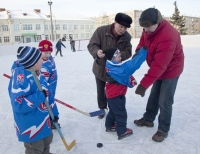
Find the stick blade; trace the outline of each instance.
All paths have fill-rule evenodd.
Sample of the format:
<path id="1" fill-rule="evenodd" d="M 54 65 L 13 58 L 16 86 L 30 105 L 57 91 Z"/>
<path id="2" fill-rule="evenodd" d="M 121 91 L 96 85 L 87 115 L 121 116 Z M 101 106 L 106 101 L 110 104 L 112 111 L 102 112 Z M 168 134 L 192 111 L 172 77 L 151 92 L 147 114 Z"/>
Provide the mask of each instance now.
<path id="1" fill-rule="evenodd" d="M 67 146 L 69 147 L 66 147 L 69 152 L 74 146 L 75 146 L 76 142 L 75 140 L 69 145 Z"/>
<path id="2" fill-rule="evenodd" d="M 91 112 L 89 113 L 91 117 L 102 115 L 107 113 L 107 109 L 102 109 L 97 111 Z"/>

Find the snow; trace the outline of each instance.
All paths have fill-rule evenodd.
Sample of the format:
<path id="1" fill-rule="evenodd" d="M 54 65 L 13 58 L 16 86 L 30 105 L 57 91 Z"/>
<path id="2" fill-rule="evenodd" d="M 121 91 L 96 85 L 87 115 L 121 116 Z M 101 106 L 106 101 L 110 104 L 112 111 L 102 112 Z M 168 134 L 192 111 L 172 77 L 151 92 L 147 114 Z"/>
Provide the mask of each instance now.
<path id="1" fill-rule="evenodd" d="M 141 118 L 145 110 L 146 104 L 150 91 L 150 87 L 143 98 L 135 94 L 135 87 L 131 89 L 129 88 L 126 96 L 127 100 L 126 105 L 128 116 L 127 127 L 133 129 L 133 135 L 122 140 L 117 140 L 117 136 L 116 133 L 105 132 L 105 126 L 104 128 L 105 118 L 100 120 L 96 117 L 88 117 L 62 105 L 57 103 L 60 114 L 60 118 L 61 130 L 68 144 L 69 144 L 74 140 L 76 140 L 76 145 L 71 149 L 70 154 L 155 154 L 200 154 L 200 113 L 200 97 L 199 93 L 200 89 L 200 65 L 199 61 L 200 53 L 200 35 L 197 36 L 183 36 L 182 39 L 185 57 L 185 66 L 184 71 L 179 80 L 175 96 L 173 108 L 173 113 L 171 127 L 168 137 L 163 142 L 159 143 L 155 142 L 151 139 L 153 135 L 157 130 L 158 122 L 157 117 L 154 122 L 155 126 L 153 128 L 139 127 L 133 124 L 133 120 Z M 94 76 L 92 72 L 92 67 L 93 59 L 87 50 L 72 52 L 69 49 L 69 42 L 64 42 L 67 47 L 65 50 L 63 47 L 63 53 L 64 57 L 57 56 L 55 59 L 59 76 L 57 89 L 56 98 L 81 110 L 86 112 L 90 112 L 98 110 L 96 98 L 96 85 Z M 1 87 L 0 94 L 0 126 L 0 153 L 13 154 L 20 154 L 24 153 L 24 148 L 23 143 L 17 141 L 17 139 L 13 123 L 13 116 L 7 89 L 9 80 L 1 75 L 5 73 L 10 75 L 10 68 L 13 62 L 16 58 L 16 50 L 20 44 L 13 44 L 15 45 L 0 46 L 0 71 L 1 77 L 0 83 Z M 67 152 L 57 131 L 53 130 L 54 137 L 51 146 L 51 152 L 58 154 L 63 154 Z M 148 69 L 148 68 L 145 62 L 142 66 L 134 75 L 138 82 L 139 82 Z M 140 39 L 132 39 L 133 51 Z M 97 143 L 103 143 L 103 148 L 97 148 Z M 84 49 L 85 47 L 88 42 L 84 42 Z M 36 46 L 36 44 L 33 43 L 28 45 Z"/>
<path id="2" fill-rule="evenodd" d="M 49 13 L 45 14 L 47 13 L 37 13 L 33 10 L 9 10 L 5 11 L 0 12 L 0 19 L 7 19 L 8 15 L 7 14 L 8 11 L 10 15 L 12 19 L 39 19 L 50 20 L 50 18 L 47 18 L 47 15 L 49 15 Z M 75 14 L 71 14 L 61 13 L 63 14 L 57 13 L 53 13 L 52 15 L 52 19 L 55 20 L 93 20 L 87 17 L 82 16 L 84 15 Z M 26 15 L 22 15 L 25 13 L 26 13 Z"/>

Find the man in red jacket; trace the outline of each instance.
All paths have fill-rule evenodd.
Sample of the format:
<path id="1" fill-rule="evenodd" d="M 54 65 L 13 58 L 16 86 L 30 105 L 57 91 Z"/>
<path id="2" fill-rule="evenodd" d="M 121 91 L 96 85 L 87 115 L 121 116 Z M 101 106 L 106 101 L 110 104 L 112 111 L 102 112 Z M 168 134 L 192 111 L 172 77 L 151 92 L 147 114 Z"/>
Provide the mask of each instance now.
<path id="1" fill-rule="evenodd" d="M 149 69 L 140 82 L 140 83 L 136 89 L 135 93 L 140 95 L 143 97 L 147 88 L 153 84 L 147 104 L 146 111 L 141 119 L 133 121 L 136 125 L 141 126 L 154 127 L 153 121 L 154 121 L 159 109 L 160 109 L 160 113 L 158 119 L 158 131 L 154 134 L 152 138 L 154 141 L 161 142 L 168 136 L 168 132 L 170 128 L 172 112 L 172 105 L 174 101 L 174 96 L 177 84 L 179 77 L 183 70 L 184 64 L 184 56 L 180 36 L 178 32 L 169 22 L 162 18 L 160 11 L 154 8 L 150 8 L 142 12 L 139 21 L 140 25 L 143 29 L 142 35 L 139 43 L 136 49 L 136 53 L 142 46 L 146 46 L 148 48 L 148 52 L 146 60 L 149 67 Z"/>

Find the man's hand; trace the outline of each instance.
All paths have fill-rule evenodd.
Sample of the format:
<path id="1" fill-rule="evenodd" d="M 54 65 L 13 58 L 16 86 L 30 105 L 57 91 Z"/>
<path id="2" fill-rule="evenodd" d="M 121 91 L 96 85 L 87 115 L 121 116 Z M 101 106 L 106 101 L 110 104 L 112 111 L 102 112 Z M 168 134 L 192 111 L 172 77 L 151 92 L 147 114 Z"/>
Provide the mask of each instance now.
<path id="1" fill-rule="evenodd" d="M 141 97 L 144 97 L 146 91 L 146 87 L 145 89 L 140 83 L 135 91 L 136 94 L 141 95 Z"/>
<path id="2" fill-rule="evenodd" d="M 102 50 L 98 50 L 97 55 L 100 59 L 101 58 L 105 57 L 105 55 Z"/>

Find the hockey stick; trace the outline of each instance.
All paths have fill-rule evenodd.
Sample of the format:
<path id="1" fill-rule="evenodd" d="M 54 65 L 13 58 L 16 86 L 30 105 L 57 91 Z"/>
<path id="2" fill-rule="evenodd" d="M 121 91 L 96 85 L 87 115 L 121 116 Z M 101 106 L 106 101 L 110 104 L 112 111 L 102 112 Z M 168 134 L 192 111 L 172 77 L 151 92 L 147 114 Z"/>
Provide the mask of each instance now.
<path id="1" fill-rule="evenodd" d="M 71 150 L 71 149 L 76 143 L 75 139 L 69 146 L 67 143 L 59 127 L 57 122 L 54 122 L 54 124 L 63 142 L 65 146 L 68 151 Z M 31 69 L 32 70 L 30 70 L 33 76 L 36 83 L 36 86 L 37 84 L 39 90 L 42 91 L 42 88 L 37 77 L 36 76 L 35 71 Z M 45 104 L 47 108 L 47 111 L 48 109 L 50 115 L 52 119 L 53 120 L 54 120 L 54 116 L 52 111 L 46 98 L 45 100 Z M 10 76 L 6 74 L 4 74 L 2 75 L 8 78 L 10 78 Z"/>
<path id="2" fill-rule="evenodd" d="M 81 110 L 74 107 L 62 101 L 55 98 L 55 101 L 69 108 L 71 108 L 71 109 L 83 114 L 89 117 L 92 117 L 102 115 L 108 113 L 108 110 L 106 109 L 102 109 L 97 111 L 91 112 L 88 113 L 88 112 L 81 111 Z M 10 78 L 10 76 L 6 74 L 3 74 L 4 76 Z"/>
<path id="3" fill-rule="evenodd" d="M 87 113 L 89 112 L 84 112 L 66 103 L 62 102 L 62 101 L 55 98 L 55 101 L 59 103 L 72 109 L 87 116 L 92 117 L 97 116 L 108 113 L 108 110 L 106 109 L 102 109 L 97 111 L 91 112 Z"/>

